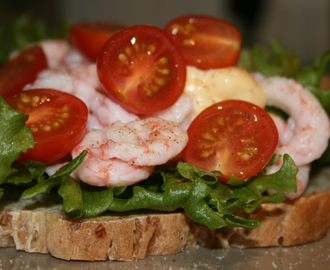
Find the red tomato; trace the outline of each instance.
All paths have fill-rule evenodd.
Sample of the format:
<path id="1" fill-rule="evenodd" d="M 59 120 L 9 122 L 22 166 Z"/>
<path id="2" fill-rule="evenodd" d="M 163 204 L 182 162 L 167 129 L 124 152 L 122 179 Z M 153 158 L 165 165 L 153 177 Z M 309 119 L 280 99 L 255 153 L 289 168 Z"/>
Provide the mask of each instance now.
<path id="1" fill-rule="evenodd" d="M 26 84 L 31 83 L 35 80 L 38 73 L 42 70 L 48 68 L 48 65 L 46 57 L 41 47 L 37 45 L 27 48 L 18 53 L 17 56 L 7 62 L 0 70 L 0 95 L 4 97 L 4 98 L 18 93 L 21 91 Z"/>
<path id="2" fill-rule="evenodd" d="M 165 29 L 172 37 L 180 49 L 186 61 L 187 65 L 194 66 L 200 69 L 204 70 L 216 68 L 220 68 L 235 65 L 238 61 L 242 40 L 240 32 L 234 25 L 226 21 L 212 17 L 200 15 L 187 15 L 175 19 L 171 21 L 166 25 Z"/>
<path id="3" fill-rule="evenodd" d="M 96 62 L 99 53 L 102 47 L 105 43 L 112 35 L 125 27 L 125 26 L 117 24 L 106 22 L 86 22 L 84 23 L 79 23 L 71 26 L 70 31 L 71 37 L 74 44 L 84 55 L 94 62 Z"/>
<path id="4" fill-rule="evenodd" d="M 173 105 L 183 92 L 186 78 L 186 66 L 183 58 L 173 41 L 162 29 L 153 26 L 141 25 L 126 28 L 115 34 L 109 39 L 102 49 L 97 62 L 98 76 L 103 86 L 109 97 L 128 111 L 139 114 L 148 114 L 163 110 Z"/>
<path id="5" fill-rule="evenodd" d="M 278 143 L 278 131 L 272 119 L 266 111 L 259 107 L 248 102 L 236 100 L 228 100 L 211 105 L 196 117 L 188 129 L 189 140 L 187 145 L 183 152 L 183 159 L 201 169 L 216 174 L 220 182 L 227 182 L 230 176 L 233 175 L 242 179 L 246 179 L 260 172 L 269 161 L 274 153 Z"/>
<path id="6" fill-rule="evenodd" d="M 41 162 L 48 164 L 56 161 L 68 154 L 82 139 L 85 134 L 88 112 L 87 107 L 84 102 L 72 95 L 59 91 L 51 89 L 35 89 L 36 90 L 21 91 L 23 92 L 5 99 L 8 104 L 14 109 L 24 114 L 28 114 L 29 118 L 26 123 L 33 133 L 35 142 L 35 148 L 27 150 L 27 153 L 22 153 L 19 160 L 32 160 Z"/>

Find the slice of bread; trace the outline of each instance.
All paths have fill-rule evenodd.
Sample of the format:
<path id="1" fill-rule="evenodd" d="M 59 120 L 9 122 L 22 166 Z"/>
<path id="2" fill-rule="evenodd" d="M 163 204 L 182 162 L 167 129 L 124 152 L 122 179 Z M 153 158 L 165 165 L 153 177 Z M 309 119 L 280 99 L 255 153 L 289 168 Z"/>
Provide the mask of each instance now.
<path id="1" fill-rule="evenodd" d="M 143 258 L 149 255 L 174 254 L 182 251 L 189 241 L 191 221 L 184 213 L 138 213 L 109 215 L 86 219 L 70 220 L 65 215 L 61 205 L 46 205 L 42 202 L 29 200 L 6 204 L 0 212 L 0 247 L 15 246 L 17 250 L 23 250 L 29 252 L 49 253 L 55 257 L 67 260 L 118 260 L 129 261 Z"/>
<path id="2" fill-rule="evenodd" d="M 261 220 L 262 224 L 256 228 L 251 229 L 241 228 L 224 228 L 212 230 L 200 224 L 193 222 L 183 212 L 168 213 L 146 212 L 118 214 L 114 213 L 89 219 L 71 220 L 66 217 L 61 205 L 51 201 L 48 195 L 39 197 L 38 200 L 34 200 L 11 202 L 1 199 L 0 212 L 0 247 L 14 246 L 19 250 L 31 252 L 49 253 L 55 257 L 67 260 L 119 260 L 128 261 L 144 258 L 149 255 L 165 255 L 178 253 L 187 246 L 193 246 L 197 243 L 213 248 L 219 247 L 226 248 L 230 246 L 243 248 L 252 247 L 287 246 L 303 244 L 320 239 L 330 229 L 330 189 L 320 191 L 315 187 L 330 185 L 328 177 L 329 169 L 317 177 L 318 182 L 312 181 L 311 190 L 308 194 L 294 201 L 259 206 L 255 212 L 251 214 L 243 213 L 244 217 Z"/>
<path id="3" fill-rule="evenodd" d="M 262 223 L 259 227 L 250 229 L 242 228 L 223 228 L 215 230 L 211 230 L 203 225 L 197 224 L 193 224 L 191 232 L 201 244 L 210 247 L 217 247 L 226 248 L 230 246 L 242 248 L 253 247 L 290 246 L 303 244 L 320 239 L 330 229 L 330 190 L 320 192 L 316 192 L 302 197 L 294 201 L 288 201 L 283 203 L 270 205 L 262 205 L 253 213 L 245 216 L 245 217 L 262 221 Z"/>

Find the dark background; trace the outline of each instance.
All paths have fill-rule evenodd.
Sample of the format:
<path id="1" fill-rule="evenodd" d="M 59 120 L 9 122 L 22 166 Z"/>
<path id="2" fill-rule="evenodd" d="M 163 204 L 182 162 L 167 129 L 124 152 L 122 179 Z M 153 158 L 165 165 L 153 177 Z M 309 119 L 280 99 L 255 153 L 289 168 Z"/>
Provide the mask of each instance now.
<path id="1" fill-rule="evenodd" d="M 164 1 L 150 0 L 49 0 L 0 0 L 0 23 L 5 23 L 7 19 L 24 14 L 28 12 L 34 16 L 43 18 L 50 27 L 55 27 L 65 20 L 71 23 L 89 20 L 98 20 L 122 23 L 127 25 L 146 24 L 151 24 L 161 27 L 165 26 L 168 21 L 178 16 L 191 13 L 207 14 L 228 20 L 236 25 L 243 32 L 245 46 L 257 43 L 264 45 L 268 44 L 269 40 L 274 37 L 279 38 L 287 48 L 297 53 L 304 63 L 310 63 L 323 52 L 330 48 L 330 0 L 324 0 L 168 0 Z"/>

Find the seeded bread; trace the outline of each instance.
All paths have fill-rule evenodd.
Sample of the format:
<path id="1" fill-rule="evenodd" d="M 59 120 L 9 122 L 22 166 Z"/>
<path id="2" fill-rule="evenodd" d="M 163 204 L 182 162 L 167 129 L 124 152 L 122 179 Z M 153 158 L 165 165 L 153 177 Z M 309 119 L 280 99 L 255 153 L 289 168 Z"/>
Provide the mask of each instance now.
<path id="1" fill-rule="evenodd" d="M 8 204 L 0 211 L 0 247 L 15 246 L 17 250 L 23 250 L 29 252 L 49 253 L 55 257 L 67 260 L 116 260 L 129 261 L 143 258 L 149 255 L 174 254 L 182 251 L 187 244 L 190 230 L 191 221 L 184 213 L 172 213 L 168 214 L 158 213 L 144 213 L 125 215 L 114 215 L 102 216 L 88 219 L 72 220 L 68 219 L 63 212 L 61 204 L 45 207 L 42 203 L 35 201 L 21 201 L 17 203 Z"/>
<path id="2" fill-rule="evenodd" d="M 204 226 L 193 222 L 183 212 L 169 213 L 157 213 L 147 212 L 124 214 L 115 214 L 87 219 L 71 220 L 66 217 L 60 204 L 53 203 L 49 198 L 36 200 L 9 202 L 1 200 L 0 209 L 0 247 L 14 246 L 19 250 L 30 252 L 49 253 L 55 257 L 67 260 L 117 260 L 128 261 L 144 258 L 149 255 L 165 255 L 178 253 L 188 246 L 193 246 L 197 243 L 213 248 L 240 247 L 238 248 L 300 245 L 320 239 L 330 229 L 330 189 L 321 192 L 316 189 L 295 201 L 288 201 L 278 204 L 262 205 L 252 214 L 241 214 L 246 218 L 262 220 L 262 224 L 258 227 L 253 229 L 239 228 L 224 228 L 212 230 Z M 327 176 L 322 179 L 330 184 Z M 330 173 L 325 171 L 324 175 Z"/>
<path id="3" fill-rule="evenodd" d="M 242 248 L 253 247 L 288 246 L 299 245 L 314 241 L 319 239 L 326 234 L 330 227 L 330 190 L 313 193 L 300 198 L 292 202 L 288 201 L 283 203 L 271 205 L 261 205 L 254 213 L 244 216 L 252 219 L 256 219 L 263 222 L 259 227 L 250 229 L 242 228 L 223 228 L 216 230 L 212 230 L 202 225 L 196 224 L 192 224 L 191 232 L 201 244 L 210 247 L 217 247 L 226 248 L 230 246 Z"/>

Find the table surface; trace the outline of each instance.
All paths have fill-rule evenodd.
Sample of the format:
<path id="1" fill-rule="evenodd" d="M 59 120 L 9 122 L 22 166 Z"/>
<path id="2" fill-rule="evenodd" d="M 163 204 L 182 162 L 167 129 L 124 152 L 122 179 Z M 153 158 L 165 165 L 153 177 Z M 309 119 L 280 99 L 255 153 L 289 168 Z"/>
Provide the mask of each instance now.
<path id="1" fill-rule="evenodd" d="M 68 261 L 57 259 L 47 254 L 34 254 L 21 251 L 16 251 L 15 248 L 0 248 L 0 270 L 17 269 L 60 270 L 68 269 L 73 270 L 97 270 L 114 269 L 118 270 L 141 269 L 151 269 L 160 270 L 164 269 L 175 270 L 199 269 L 208 270 L 224 269 L 228 270 L 235 269 L 277 269 L 330 269 L 330 235 L 328 234 L 318 241 L 304 245 L 292 247 L 259 248 L 245 249 L 232 248 L 226 249 L 217 249 L 211 250 L 207 248 L 199 246 L 195 248 L 189 248 L 180 253 L 175 255 L 159 256 L 149 256 L 142 260 L 136 260 L 131 262 L 105 261 L 94 262 Z"/>

